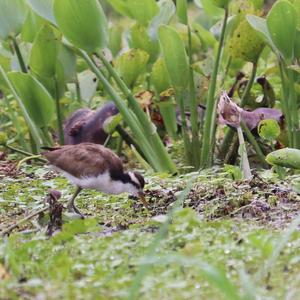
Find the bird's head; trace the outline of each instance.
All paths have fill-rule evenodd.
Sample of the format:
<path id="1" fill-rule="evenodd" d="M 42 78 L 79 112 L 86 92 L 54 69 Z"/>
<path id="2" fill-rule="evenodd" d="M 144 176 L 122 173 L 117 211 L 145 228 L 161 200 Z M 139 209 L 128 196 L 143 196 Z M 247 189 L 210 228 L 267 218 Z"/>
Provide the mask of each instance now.
<path id="1" fill-rule="evenodd" d="M 132 187 L 131 192 L 133 195 L 139 197 L 142 203 L 148 208 L 148 205 L 146 201 L 145 200 L 144 192 L 143 191 L 145 183 L 145 181 L 142 175 L 138 172 L 129 172 L 128 174 L 130 178 L 130 183 Z"/>

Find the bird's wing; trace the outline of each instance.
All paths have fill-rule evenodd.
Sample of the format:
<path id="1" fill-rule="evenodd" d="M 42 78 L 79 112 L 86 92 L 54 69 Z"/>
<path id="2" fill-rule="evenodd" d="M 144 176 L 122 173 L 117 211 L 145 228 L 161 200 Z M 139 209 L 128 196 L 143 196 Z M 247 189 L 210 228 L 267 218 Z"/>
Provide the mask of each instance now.
<path id="1" fill-rule="evenodd" d="M 52 165 L 78 178 L 85 177 L 96 176 L 103 173 L 108 170 L 112 170 L 114 172 L 123 172 L 123 167 L 120 158 L 116 155 L 110 150 L 100 145 L 89 143 L 84 143 L 76 145 L 68 145 L 59 147 L 44 153 L 43 154 Z"/>

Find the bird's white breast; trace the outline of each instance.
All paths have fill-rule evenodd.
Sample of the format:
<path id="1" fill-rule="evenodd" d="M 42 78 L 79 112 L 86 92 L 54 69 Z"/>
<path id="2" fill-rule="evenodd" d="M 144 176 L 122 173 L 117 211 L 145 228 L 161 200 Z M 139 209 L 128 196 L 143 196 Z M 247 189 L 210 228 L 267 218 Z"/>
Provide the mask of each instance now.
<path id="1" fill-rule="evenodd" d="M 62 170 L 59 170 L 69 181 L 75 185 L 82 187 L 82 188 L 93 189 L 106 193 L 111 194 L 119 194 L 125 192 L 126 192 L 130 193 L 134 195 L 137 193 L 133 189 L 132 185 L 128 184 L 129 183 L 124 184 L 123 182 L 119 181 L 112 180 L 110 176 L 109 172 L 105 172 L 95 177 L 84 177 L 78 178 Z"/>

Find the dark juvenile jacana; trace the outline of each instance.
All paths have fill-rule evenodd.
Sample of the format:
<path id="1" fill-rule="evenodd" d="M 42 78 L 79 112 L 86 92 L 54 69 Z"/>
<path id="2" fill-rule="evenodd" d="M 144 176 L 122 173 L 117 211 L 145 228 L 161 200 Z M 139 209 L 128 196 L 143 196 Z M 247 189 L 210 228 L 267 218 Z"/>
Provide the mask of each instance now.
<path id="1" fill-rule="evenodd" d="M 110 194 L 118 194 L 126 192 L 134 196 L 138 196 L 144 205 L 148 208 L 147 203 L 144 198 L 143 190 L 145 182 L 143 176 L 137 172 L 124 172 L 123 165 L 121 159 L 109 149 L 101 145 L 90 143 L 83 143 L 75 145 L 68 145 L 52 148 L 44 147 L 47 151 L 42 153 L 53 167 L 59 171 L 73 184 L 77 186 L 76 190 L 68 205 L 69 211 L 73 211 L 82 216 L 82 215 L 74 203 L 75 199 L 82 189 L 93 189 Z"/>

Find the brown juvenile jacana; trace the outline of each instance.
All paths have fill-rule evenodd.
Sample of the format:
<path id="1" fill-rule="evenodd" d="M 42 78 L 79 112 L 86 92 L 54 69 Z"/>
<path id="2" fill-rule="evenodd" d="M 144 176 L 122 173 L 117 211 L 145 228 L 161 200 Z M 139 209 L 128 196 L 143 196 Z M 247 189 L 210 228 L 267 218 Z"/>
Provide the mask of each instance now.
<path id="1" fill-rule="evenodd" d="M 44 147 L 47 151 L 42 153 L 53 167 L 59 171 L 73 184 L 77 186 L 76 190 L 68 205 L 68 209 L 75 212 L 83 217 L 83 216 L 74 203 L 75 199 L 82 189 L 94 189 L 109 194 L 118 194 L 126 192 L 134 196 L 138 196 L 144 205 L 148 208 L 147 203 L 144 198 L 143 190 L 145 182 L 143 176 L 137 172 L 124 172 L 123 165 L 121 159 L 109 149 L 101 145 L 90 143 L 83 143 L 75 145 L 68 145 L 50 148 L 51 147 Z"/>

